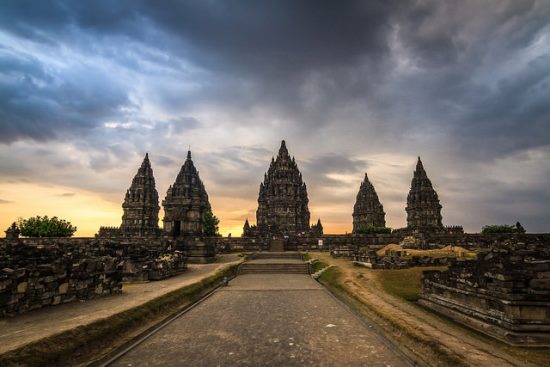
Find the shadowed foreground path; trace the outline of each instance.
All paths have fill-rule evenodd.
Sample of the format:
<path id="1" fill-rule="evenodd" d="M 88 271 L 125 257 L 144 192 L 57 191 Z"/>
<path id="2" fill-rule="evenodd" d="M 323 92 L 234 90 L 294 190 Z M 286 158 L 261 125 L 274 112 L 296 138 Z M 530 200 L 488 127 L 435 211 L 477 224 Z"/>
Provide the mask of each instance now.
<path id="1" fill-rule="evenodd" d="M 145 341 L 116 362 L 116 366 L 301 366 L 407 366 L 396 353 L 389 349 L 373 331 L 333 297 L 321 286 L 307 275 L 281 274 L 249 274 L 239 276 L 231 282 L 229 287 L 219 290 L 205 301 Z"/>

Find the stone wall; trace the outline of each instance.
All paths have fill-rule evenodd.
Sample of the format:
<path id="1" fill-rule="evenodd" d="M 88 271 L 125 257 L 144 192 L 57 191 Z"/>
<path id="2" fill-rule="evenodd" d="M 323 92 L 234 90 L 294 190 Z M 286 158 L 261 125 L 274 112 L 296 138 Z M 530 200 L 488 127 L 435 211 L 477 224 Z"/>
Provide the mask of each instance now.
<path id="1" fill-rule="evenodd" d="M 187 258 L 181 244 L 170 240 L 138 238 L 127 239 L 69 238 L 25 238 L 21 239 L 0 239 L 0 316 L 22 313 L 41 307 L 74 301 L 80 299 L 90 299 L 98 296 L 121 292 L 123 280 L 158 280 L 172 276 L 185 270 Z"/>
<path id="2" fill-rule="evenodd" d="M 116 257 L 108 256 L 80 257 L 78 253 L 66 253 L 56 246 L 46 245 L 36 246 L 19 243 L 11 243 L 1 242 L 0 247 L 0 317 L 8 315 L 18 314 L 46 306 L 59 304 L 81 299 L 90 299 L 98 296 L 120 292 L 122 287 L 122 269 Z"/>
<path id="3" fill-rule="evenodd" d="M 425 271 L 422 280 L 422 294 L 419 303 L 432 310 L 449 317 L 463 324 L 513 345 L 528 346 L 550 346 L 550 243 L 545 235 L 538 238 L 542 241 L 523 242 L 513 239 L 496 244 L 488 251 L 481 253 L 476 260 L 462 261 L 454 261 L 447 271 Z"/>
<path id="4" fill-rule="evenodd" d="M 390 244 L 400 244 L 407 235 L 403 233 L 392 233 L 390 234 L 377 234 L 363 235 L 353 234 L 310 236 L 292 236 L 285 240 L 285 249 L 296 251 L 330 251 L 336 253 L 349 253 L 350 258 L 354 256 L 354 252 L 363 249 L 378 249 Z M 452 245 L 460 246 L 470 250 L 487 249 L 493 245 L 506 240 L 528 241 L 532 242 L 543 241 L 550 241 L 550 234 L 490 234 L 468 233 L 414 233 L 416 248 L 430 249 Z M 206 243 L 211 243 L 220 252 L 265 251 L 269 250 L 270 239 L 250 237 L 215 237 L 205 239 Z M 321 239 L 323 246 L 318 246 Z"/>

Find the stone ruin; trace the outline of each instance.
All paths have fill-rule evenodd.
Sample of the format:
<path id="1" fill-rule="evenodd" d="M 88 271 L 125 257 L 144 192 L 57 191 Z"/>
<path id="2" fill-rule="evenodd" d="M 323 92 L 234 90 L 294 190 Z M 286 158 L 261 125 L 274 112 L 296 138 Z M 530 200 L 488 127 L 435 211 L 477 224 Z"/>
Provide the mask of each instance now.
<path id="1" fill-rule="evenodd" d="M 55 246 L 32 246 L 19 244 L 15 245 L 8 244 L 2 246 L 0 258 L 0 317 L 8 315 L 18 314 L 46 306 L 93 298 L 103 295 L 122 292 L 122 268 L 117 258 L 110 256 L 100 256 L 84 258 L 72 253 L 65 253 Z"/>
<path id="2" fill-rule="evenodd" d="M 366 172 L 364 179 L 360 186 L 359 191 L 357 195 L 352 217 L 353 217 L 353 233 L 357 233 L 361 230 L 365 230 L 370 227 L 385 227 L 385 213 L 379 199 L 374 187 L 370 181 Z"/>
<path id="3" fill-rule="evenodd" d="M 550 249 L 549 242 L 522 242 L 515 240 L 508 240 L 495 245 L 487 252 L 479 254 L 476 260 L 453 261 L 447 271 L 425 271 L 422 280 L 422 293 L 419 303 L 427 308 L 450 318 L 471 328 L 516 346 L 550 346 Z"/>
<path id="4" fill-rule="evenodd" d="M 18 314 L 42 307 L 71 302 L 77 300 L 86 300 L 105 295 L 120 293 L 125 280 L 158 280 L 177 274 L 185 270 L 187 257 L 179 250 L 168 250 L 164 242 L 151 243 L 136 239 L 123 243 L 119 240 L 72 238 L 35 238 L 31 239 L 0 239 L 0 317 Z"/>
<path id="5" fill-rule="evenodd" d="M 283 139 L 276 159 L 272 158 L 270 166 L 264 177 L 264 181 L 260 185 L 258 200 L 258 208 L 256 213 L 257 225 L 257 236 L 262 237 L 301 235 L 306 235 L 310 233 L 310 214 L 308 206 L 309 202 L 306 185 L 299 170 L 294 157 L 290 157 L 285 141 Z"/>
<path id="6" fill-rule="evenodd" d="M 182 166 L 173 185 L 168 188 L 166 196 L 162 203 L 164 208 L 163 229 L 158 227 L 159 211 L 159 197 L 155 185 L 155 181 L 148 154 L 147 153 L 127 192 L 122 206 L 123 210 L 122 222 L 119 227 L 101 227 L 95 237 L 105 239 L 115 239 L 122 243 L 133 239 L 154 242 L 162 241 L 176 244 L 181 254 L 172 253 L 171 256 L 177 264 L 182 255 L 190 262 L 197 263 L 207 263 L 215 260 L 215 247 L 204 241 L 203 232 L 204 217 L 206 212 L 211 210 L 207 192 L 191 157 L 191 151 L 188 151 L 186 160 Z M 165 261 L 159 265 L 149 264 L 148 267 L 156 267 L 160 275 L 166 269 L 168 258 L 164 257 Z M 147 257 L 151 261 L 158 261 L 153 257 Z"/>
<path id="7" fill-rule="evenodd" d="M 173 237 L 196 236 L 201 236 L 204 231 L 203 225 L 205 213 L 211 209 L 207 192 L 197 170 L 194 165 L 191 155 L 191 151 L 188 151 L 187 158 L 176 178 L 175 182 L 168 188 L 166 196 L 162 203 L 164 209 L 165 215 L 163 219 L 163 229 L 166 235 Z"/>
<path id="8" fill-rule="evenodd" d="M 405 249 L 387 249 L 382 256 L 378 255 L 376 250 L 372 249 L 363 249 L 353 254 L 353 262 L 355 265 L 362 266 L 373 269 L 405 269 L 415 267 L 446 266 L 450 260 L 448 257 L 416 256 L 411 256 L 409 252 Z"/>
<path id="9" fill-rule="evenodd" d="M 442 231 L 443 229 L 441 210 L 442 208 L 438 196 L 431 183 L 424 168 L 420 157 L 418 157 L 417 165 L 411 183 L 411 187 L 407 199 L 407 205 L 406 209 L 407 215 L 407 228 L 416 231 Z"/>

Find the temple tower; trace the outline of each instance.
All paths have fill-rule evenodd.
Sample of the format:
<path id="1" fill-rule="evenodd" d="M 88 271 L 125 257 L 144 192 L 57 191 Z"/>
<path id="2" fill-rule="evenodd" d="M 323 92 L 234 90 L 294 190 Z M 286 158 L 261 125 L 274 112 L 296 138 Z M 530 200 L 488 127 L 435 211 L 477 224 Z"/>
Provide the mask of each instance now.
<path id="1" fill-rule="evenodd" d="M 433 188 L 432 184 L 425 171 L 420 157 L 419 157 L 411 184 L 411 188 L 407 200 L 407 205 L 406 209 L 407 215 L 407 225 L 409 229 L 416 230 L 438 231 L 443 230 L 441 210 L 442 208 L 437 193 Z"/>
<path id="2" fill-rule="evenodd" d="M 122 205 L 123 211 L 122 222 L 120 229 L 122 235 L 131 236 L 142 236 L 159 235 L 159 229 L 158 223 L 159 217 L 159 200 L 158 193 L 155 186 L 155 181 L 148 155 L 147 153 L 137 173 L 133 179 L 130 187 L 127 191 Z"/>
<path id="3" fill-rule="evenodd" d="M 319 218 L 316 224 L 311 226 L 311 230 L 310 231 L 312 236 L 322 236 L 324 233 L 323 227 L 320 219 Z"/>
<path id="4" fill-rule="evenodd" d="M 279 236 L 308 233 L 310 228 L 309 226 L 310 214 L 308 207 L 308 198 L 306 185 L 302 180 L 302 176 L 293 157 L 291 158 L 286 147 L 285 141 L 283 140 L 276 159 L 272 159 L 268 172 L 264 176 L 264 182 L 260 184 L 257 214 L 257 231 L 260 236 Z"/>
<path id="5" fill-rule="evenodd" d="M 193 163 L 191 156 L 191 151 L 188 151 L 187 158 L 178 175 L 173 185 L 171 185 L 167 191 L 166 197 L 162 204 L 164 208 L 165 214 L 163 221 L 165 233 L 173 237 L 184 236 L 202 235 L 203 231 L 204 216 L 206 212 L 211 210 L 211 208 L 205 188 Z"/>
<path id="6" fill-rule="evenodd" d="M 249 223 L 248 218 L 247 218 L 243 227 L 243 230 L 242 237 L 255 237 L 256 235 L 256 227 L 255 225 L 251 226 Z"/>
<path id="7" fill-rule="evenodd" d="M 366 172 L 365 177 L 362 183 L 361 183 L 359 191 L 357 195 L 353 213 L 353 232 L 356 233 L 361 229 L 366 229 L 369 227 L 385 227 L 385 212 L 373 185 L 370 181 Z"/>

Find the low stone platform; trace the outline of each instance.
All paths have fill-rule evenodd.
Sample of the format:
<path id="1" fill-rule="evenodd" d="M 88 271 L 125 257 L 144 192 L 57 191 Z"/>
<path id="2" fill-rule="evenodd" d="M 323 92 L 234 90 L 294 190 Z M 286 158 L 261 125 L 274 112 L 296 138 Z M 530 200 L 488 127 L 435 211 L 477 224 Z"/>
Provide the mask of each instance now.
<path id="1" fill-rule="evenodd" d="M 422 281 L 422 293 L 419 302 L 423 306 L 488 335 L 514 346 L 533 347 L 550 347 L 550 248 L 547 243 L 505 242 L 494 246 L 489 252 L 480 254 L 476 260 L 464 261 L 454 261 L 446 271 L 424 271 Z"/>
<path id="2" fill-rule="evenodd" d="M 146 340 L 116 362 L 115 366 L 313 366 L 345 366 L 400 367 L 409 365 L 366 324 L 352 313 L 321 286 L 307 275 L 287 274 L 251 274 L 236 277 L 228 286 L 217 291 L 209 298 Z"/>

